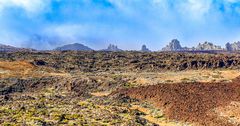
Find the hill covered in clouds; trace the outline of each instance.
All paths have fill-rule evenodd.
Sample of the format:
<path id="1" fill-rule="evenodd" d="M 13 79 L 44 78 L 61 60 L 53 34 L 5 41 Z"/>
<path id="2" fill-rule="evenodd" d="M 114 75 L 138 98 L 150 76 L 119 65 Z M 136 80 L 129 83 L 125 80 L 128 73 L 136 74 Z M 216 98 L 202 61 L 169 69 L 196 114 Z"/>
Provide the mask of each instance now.
<path id="1" fill-rule="evenodd" d="M 66 51 L 70 50 L 75 51 L 90 51 L 94 50 L 82 44 L 76 43 L 72 44 L 70 44 L 59 47 L 58 47 L 54 50 L 61 51 Z"/>

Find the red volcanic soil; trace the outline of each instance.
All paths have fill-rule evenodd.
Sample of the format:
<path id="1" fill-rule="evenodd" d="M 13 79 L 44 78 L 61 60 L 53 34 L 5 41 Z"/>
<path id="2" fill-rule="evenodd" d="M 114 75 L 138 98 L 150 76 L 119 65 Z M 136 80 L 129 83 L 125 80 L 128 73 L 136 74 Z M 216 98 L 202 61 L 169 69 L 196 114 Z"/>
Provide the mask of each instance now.
<path id="1" fill-rule="evenodd" d="M 219 126 L 228 126 L 235 125 L 228 122 L 226 118 L 219 118 L 213 110 L 218 107 L 223 107 L 229 105 L 231 101 L 240 102 L 240 78 L 238 78 L 229 83 L 187 83 L 167 84 L 163 84 L 127 89 L 120 90 L 118 93 L 126 95 L 137 99 L 144 100 L 154 103 L 158 107 L 164 110 L 166 116 L 171 119 L 200 124 L 201 125 L 205 125 L 210 126 L 208 125 Z"/>

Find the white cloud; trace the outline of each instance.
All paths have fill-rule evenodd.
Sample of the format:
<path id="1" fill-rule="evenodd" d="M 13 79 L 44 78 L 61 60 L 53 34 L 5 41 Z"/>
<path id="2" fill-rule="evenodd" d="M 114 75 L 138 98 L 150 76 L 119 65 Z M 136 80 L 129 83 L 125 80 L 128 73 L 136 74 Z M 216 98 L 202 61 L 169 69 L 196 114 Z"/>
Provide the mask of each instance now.
<path id="1" fill-rule="evenodd" d="M 63 37 L 63 38 L 67 38 L 74 39 L 79 35 L 80 35 L 84 36 L 89 34 L 87 33 L 91 32 L 87 30 L 90 29 L 89 26 L 78 24 L 62 24 L 60 25 L 54 25 L 50 26 L 45 29 L 44 30 L 43 32 L 47 34 L 52 34 Z"/>
<path id="2" fill-rule="evenodd" d="M 6 8 L 12 7 L 16 7 L 20 8 L 24 10 L 29 14 L 35 14 L 41 12 L 46 9 L 46 8 L 48 5 L 50 1 L 48 0 L 0 0 L 0 13 Z"/>
<path id="3" fill-rule="evenodd" d="M 210 10 L 212 7 L 212 0 L 185 0 L 183 1 L 179 1 L 179 2 L 174 5 L 176 5 L 175 7 L 176 11 L 178 11 L 181 15 L 184 19 L 185 18 L 196 21 L 202 21 L 204 20 L 206 15 L 210 12 Z"/>
<path id="4" fill-rule="evenodd" d="M 129 15 L 133 15 L 137 13 L 145 13 L 145 10 L 151 10 L 154 14 L 155 12 L 155 16 L 161 16 L 162 18 L 166 18 L 173 19 L 172 15 L 194 21 L 200 21 L 204 20 L 205 16 L 209 13 L 213 7 L 213 0 L 173 0 L 175 1 L 167 0 L 147 0 L 149 1 L 141 0 L 130 0 L 132 1 L 126 0 L 109 0 L 109 2 L 110 2 L 116 6 L 121 12 Z M 227 1 L 235 2 L 239 0 L 224 0 Z"/>
<path id="5" fill-rule="evenodd" d="M 17 41 L 12 38 L 28 39 L 29 35 L 38 34 L 48 36 L 56 36 L 68 40 L 84 40 L 99 39 L 116 42 L 123 42 L 122 45 L 127 45 L 128 43 L 136 41 L 141 42 L 151 42 L 156 48 L 161 46 L 173 38 L 178 38 L 181 40 L 190 42 L 202 40 L 212 40 L 223 39 L 222 36 L 226 39 L 232 38 L 236 35 L 229 34 L 229 30 L 238 33 L 236 29 L 239 25 L 236 19 L 237 19 L 236 12 L 240 13 L 240 8 L 232 5 L 240 1 L 240 0 L 106 0 L 114 6 L 104 8 L 102 4 L 93 0 L 71 0 L 0 0 L 0 26 L 3 30 L 0 33 L 0 43 L 2 40 L 13 41 Z M 51 10 L 50 1 L 59 1 L 59 9 L 55 10 Z M 11 13 L 11 9 L 15 9 L 19 10 L 19 15 L 17 15 L 15 10 Z M 45 18 L 45 12 L 48 12 L 50 18 Z M 100 4 L 102 6 L 94 6 Z M 1 11 L 4 16 L 1 16 Z M 76 6 L 75 4 L 80 4 Z"/>

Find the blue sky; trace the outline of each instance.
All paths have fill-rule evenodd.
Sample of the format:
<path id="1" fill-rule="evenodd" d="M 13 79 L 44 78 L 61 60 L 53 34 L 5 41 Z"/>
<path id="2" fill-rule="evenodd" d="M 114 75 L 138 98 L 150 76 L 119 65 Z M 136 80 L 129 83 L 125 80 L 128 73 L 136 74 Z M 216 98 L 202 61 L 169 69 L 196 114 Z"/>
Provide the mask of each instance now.
<path id="1" fill-rule="evenodd" d="M 78 42 L 86 45 L 94 49 L 103 49 L 110 43 L 118 45 L 121 49 L 140 49 L 141 45 L 146 44 L 151 50 L 159 50 L 164 46 L 172 39 L 176 38 L 180 40 L 183 46 L 194 46 L 201 42 L 208 41 L 213 42 L 218 45 L 224 46 L 226 42 L 232 42 L 240 40 L 240 0 L 0 0 L 0 43 L 23 47 L 27 47 L 39 49 L 51 49 L 61 45 Z"/>

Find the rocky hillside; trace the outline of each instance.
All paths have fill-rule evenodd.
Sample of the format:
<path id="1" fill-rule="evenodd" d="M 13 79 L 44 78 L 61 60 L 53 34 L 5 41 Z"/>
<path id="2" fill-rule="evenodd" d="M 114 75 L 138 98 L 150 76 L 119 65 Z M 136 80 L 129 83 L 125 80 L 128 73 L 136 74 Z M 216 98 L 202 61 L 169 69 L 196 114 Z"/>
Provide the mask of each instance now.
<path id="1" fill-rule="evenodd" d="M 233 69 L 240 68 L 240 54 L 203 54 L 183 53 L 155 52 L 151 53 L 131 52 L 75 52 L 69 51 L 67 52 L 52 52 L 30 53 L 14 53 L 10 54 L 0 53 L 0 60 L 27 60 L 31 61 L 34 65 L 42 65 L 51 68 L 67 71 L 71 71 L 73 70 L 89 72 L 94 71 L 157 71 L 176 70 L 199 69 L 207 69 L 228 68 Z"/>
<path id="2" fill-rule="evenodd" d="M 76 51 L 90 51 L 94 50 L 82 44 L 76 43 L 73 44 L 71 44 L 65 45 L 61 47 L 56 48 L 55 50 L 60 51 L 65 51 L 69 50 Z"/>
<path id="3" fill-rule="evenodd" d="M 238 91 L 240 90 L 240 79 L 238 78 L 229 83 L 184 83 L 168 84 L 138 87 L 125 90 L 120 90 L 121 97 L 127 95 L 134 99 L 139 99 L 143 101 L 149 101 L 155 103 L 159 108 L 163 108 L 167 116 L 173 120 L 182 120 L 186 122 L 198 123 L 198 126 L 205 126 L 209 125 L 214 126 L 239 126 L 239 120 L 229 121 L 226 119 L 232 120 L 230 116 L 234 115 L 239 117 L 238 114 L 233 114 L 239 112 L 239 109 L 236 109 L 239 107 L 240 95 Z M 218 110 L 223 107 L 226 110 Z M 231 102 L 232 102 L 232 106 L 228 106 Z M 233 101 L 235 101 L 238 103 L 233 104 Z M 228 115 L 223 117 L 222 115 Z"/>
<path id="4" fill-rule="evenodd" d="M 0 44 L 0 52 L 13 52 L 24 51 L 22 52 L 29 51 L 35 51 L 33 49 L 19 48 L 7 45 Z"/>

